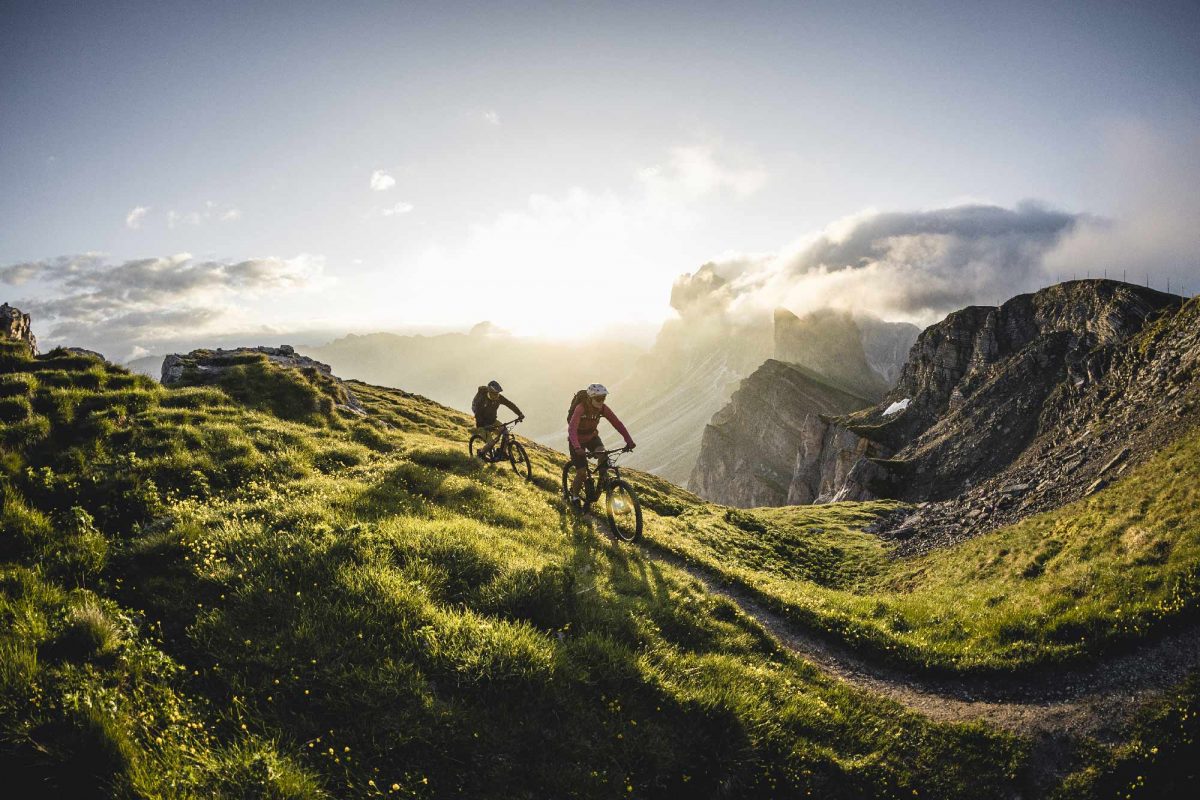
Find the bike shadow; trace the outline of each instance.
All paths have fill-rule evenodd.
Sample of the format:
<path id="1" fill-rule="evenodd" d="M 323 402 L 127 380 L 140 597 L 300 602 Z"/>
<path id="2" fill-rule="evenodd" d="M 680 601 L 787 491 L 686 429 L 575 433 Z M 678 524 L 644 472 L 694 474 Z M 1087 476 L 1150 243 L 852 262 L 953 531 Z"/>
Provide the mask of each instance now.
<path id="1" fill-rule="evenodd" d="M 659 603 L 670 602 L 670 588 L 661 568 L 635 545 L 621 542 L 607 532 L 604 517 L 589 511 L 582 513 L 564 507 L 559 510 L 560 528 L 573 544 L 570 566 L 579 574 L 586 574 L 600 567 L 607 568 L 613 589 L 625 595 L 643 595 Z"/>

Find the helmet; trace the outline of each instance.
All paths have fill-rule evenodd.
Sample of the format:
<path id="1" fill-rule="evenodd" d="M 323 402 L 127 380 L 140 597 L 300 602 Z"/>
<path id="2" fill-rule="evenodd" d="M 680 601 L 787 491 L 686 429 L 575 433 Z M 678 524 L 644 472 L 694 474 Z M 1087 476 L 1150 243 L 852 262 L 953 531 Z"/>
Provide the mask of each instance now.
<path id="1" fill-rule="evenodd" d="M 501 385 L 497 381 L 493 380 L 487 384 L 487 388 L 498 393 L 503 391 Z"/>
<path id="2" fill-rule="evenodd" d="M 604 385 L 597 383 L 593 383 L 587 387 L 586 391 L 588 396 L 591 397 L 605 396 L 609 393 L 607 389 Z"/>

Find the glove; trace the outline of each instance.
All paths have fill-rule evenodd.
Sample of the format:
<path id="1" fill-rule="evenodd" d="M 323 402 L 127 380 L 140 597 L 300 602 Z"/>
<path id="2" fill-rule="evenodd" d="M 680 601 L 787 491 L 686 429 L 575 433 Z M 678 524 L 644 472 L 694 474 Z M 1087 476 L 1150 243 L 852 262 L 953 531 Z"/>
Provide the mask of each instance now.
<path id="1" fill-rule="evenodd" d="M 633 451 L 637 444 L 628 441 L 623 449 L 627 452 Z"/>
<path id="2" fill-rule="evenodd" d="M 523 421 L 526 417 L 523 415 L 519 415 L 516 420 L 518 423 Z"/>

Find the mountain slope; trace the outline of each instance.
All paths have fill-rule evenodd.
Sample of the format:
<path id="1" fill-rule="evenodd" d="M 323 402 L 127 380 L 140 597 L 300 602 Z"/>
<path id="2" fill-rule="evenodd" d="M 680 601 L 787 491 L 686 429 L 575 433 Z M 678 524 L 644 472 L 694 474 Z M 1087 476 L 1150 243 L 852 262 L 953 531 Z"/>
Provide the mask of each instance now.
<path id="1" fill-rule="evenodd" d="M 969 309 L 979 319 L 965 327 L 954 316 L 917 347 L 900 385 L 876 407 L 839 420 L 848 430 L 877 442 L 903 445 L 882 467 L 874 485 L 886 494 L 912 500 L 934 501 L 889 528 L 917 549 L 991 529 L 1087 496 L 1165 448 L 1194 420 L 1200 395 L 1200 303 L 1111 281 L 1078 281 L 1012 300 L 1013 306 L 981 314 Z M 883 415 L 886 403 L 911 396 L 909 408 L 890 417 Z M 999 326 L 1008 328 L 1008 343 L 992 331 Z M 952 342 L 976 339 L 970 351 Z M 947 409 L 930 424 L 941 404 Z"/>
<path id="2" fill-rule="evenodd" d="M 445 334 L 434 336 L 403 336 L 392 334 L 349 335 L 321 347 L 300 348 L 306 354 L 331 365 L 335 374 L 372 383 L 400 387 L 466 412 L 478 387 L 495 378 L 504 386 L 505 392 L 529 417 L 522 432 L 541 442 L 562 446 L 565 441 L 566 411 L 574 392 L 592 383 L 601 382 L 611 386 L 630 373 L 642 350 L 620 342 L 558 343 L 513 336 L 497 332 L 482 323 L 469 334 Z"/>
<path id="3" fill-rule="evenodd" d="M 678 571 L 606 540 L 557 501 L 558 454 L 531 447 L 538 480 L 531 484 L 466 457 L 464 416 L 411 394 L 352 383 L 366 418 L 318 404 L 298 417 L 292 404 L 310 378 L 301 371 L 255 362 L 297 392 L 273 392 L 253 411 L 218 387 L 167 388 L 84 356 L 54 353 L 39 359 L 10 347 L 0 354 L 4 497 L 0 581 L 0 754 L 10 781 L 39 783 L 43 796 L 473 796 L 673 797 L 688 794 L 867 796 L 1006 796 L 1023 778 L 1020 747 L 1010 735 L 929 723 L 891 703 L 828 680 L 778 649 L 758 626 Z M 653 520 L 695 500 L 647 476 L 638 476 Z"/>
<path id="4" fill-rule="evenodd" d="M 876 401 L 888 391 L 890 384 L 869 365 L 863 341 L 863 332 L 849 313 L 828 309 L 811 313 L 802 318 L 784 309 L 777 309 L 774 314 L 774 358 L 780 361 L 797 364 L 822 377 L 825 383 L 855 396 Z"/>
<path id="5" fill-rule="evenodd" d="M 0 754 L 11 780 L 39 780 L 50 795 L 335 796 L 763 796 L 932 797 L 1042 795 L 1060 786 L 1067 796 L 1088 796 L 1133 774 L 1152 791 L 1183 785 L 1193 761 L 1188 723 L 1200 707 L 1194 688 L 1163 696 L 1135 729 L 1116 719 L 1105 735 L 1112 751 L 1085 732 L 1053 742 L 1059 764 L 1048 772 L 1025 735 L 936 723 L 822 674 L 783 651 L 760 627 L 669 564 L 606 540 L 556 500 L 558 454 L 534 446 L 535 483 L 466 458 L 464 416 L 414 395 L 351 382 L 366 418 L 319 404 L 299 423 L 288 392 L 252 411 L 218 388 L 165 388 L 84 355 L 0 352 L 4 498 L 0 594 Z M 1136 645 L 1192 614 L 1197 598 L 1196 435 L 1191 427 L 1177 447 L 1075 507 L 917 559 L 894 559 L 895 545 L 863 528 L 896 512 L 895 502 L 738 511 L 708 504 L 658 478 L 631 473 L 646 506 L 648 541 L 744 587 L 799 624 L 876 659 L 961 673 L 1063 666 Z M 278 382 L 309 380 L 303 372 L 266 366 Z"/>

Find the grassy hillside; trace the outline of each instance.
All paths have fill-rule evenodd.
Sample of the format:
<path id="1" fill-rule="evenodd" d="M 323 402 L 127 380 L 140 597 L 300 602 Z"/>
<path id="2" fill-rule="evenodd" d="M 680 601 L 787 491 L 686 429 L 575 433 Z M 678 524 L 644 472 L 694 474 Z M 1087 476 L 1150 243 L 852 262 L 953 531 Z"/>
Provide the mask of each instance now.
<path id="1" fill-rule="evenodd" d="M 715 505 L 691 504 L 676 518 L 652 520 L 647 533 L 649 540 L 751 591 L 797 621 L 885 657 L 915 666 L 955 671 L 1007 671 L 1049 666 L 1100 655 L 1125 643 L 1195 618 L 1200 599 L 1200 431 L 1193 428 L 1166 450 L 1115 485 L 1084 500 L 929 555 L 903 560 L 888 559 L 886 544 L 864 530 L 877 515 L 891 512 L 898 504 L 885 502 L 731 511 Z"/>
<path id="2" fill-rule="evenodd" d="M 888 545 L 866 531 L 875 517 L 900 511 L 897 503 L 885 502 L 730 511 L 661 485 L 678 509 L 676 517 L 651 521 L 649 541 L 741 586 L 797 622 L 883 658 L 910 666 L 958 673 L 1029 671 L 1095 658 L 1146 637 L 1196 621 L 1200 595 L 1200 415 L 1194 405 L 1177 408 L 1175 440 L 1116 483 L 1087 498 L 926 556 L 900 559 L 890 555 Z M 1191 325 L 1200 306 L 1194 301 L 1182 315 L 1166 318 L 1144 331 L 1133 344 L 1143 350 L 1157 345 L 1170 325 Z"/>
<path id="3" fill-rule="evenodd" d="M 249 408 L 218 387 L 169 389 L 88 358 L 57 353 L 29 361 L 15 347 L 0 353 L 0 459 L 4 499 L 0 555 L 0 754 L 10 780 L 39 780 L 47 796 L 262 797 L 823 796 L 1006 796 L 1025 782 L 1025 743 L 979 726 L 939 726 L 829 679 L 777 649 L 757 625 L 677 571 L 612 542 L 563 509 L 555 496 L 557 456 L 534 447 L 535 483 L 466 458 L 464 417 L 413 395 L 353 385 L 371 419 L 342 419 L 320 403 L 321 392 L 301 372 L 277 370 L 272 391 Z M 667 516 L 686 511 L 688 496 L 645 478 L 648 502 Z M 829 562 L 853 581 L 860 567 L 831 555 Z M 315 397 L 317 413 L 294 414 L 296 397 Z M 663 530 L 664 518 L 650 512 L 651 532 Z"/>

